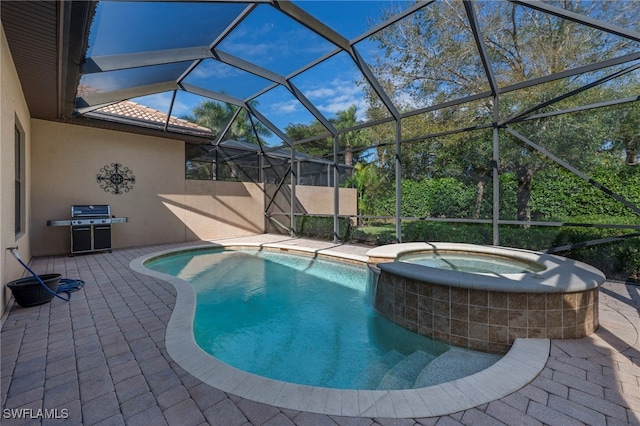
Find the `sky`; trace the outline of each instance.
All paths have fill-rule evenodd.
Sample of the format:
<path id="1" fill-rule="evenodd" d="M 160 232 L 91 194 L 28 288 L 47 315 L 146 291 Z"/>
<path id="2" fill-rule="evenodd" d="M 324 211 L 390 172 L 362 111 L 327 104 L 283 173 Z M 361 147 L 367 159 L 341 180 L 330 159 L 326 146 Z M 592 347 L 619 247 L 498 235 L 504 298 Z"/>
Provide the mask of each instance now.
<path id="1" fill-rule="evenodd" d="M 246 5 L 235 3 L 213 3 L 195 2 L 178 5 L 170 2 L 100 2 L 90 33 L 88 57 L 210 45 L 220 31 L 228 25 Z M 217 46 L 220 50 L 282 75 L 287 76 L 314 60 L 334 50 L 336 46 L 264 3 L 258 7 Z M 367 106 L 363 86 L 355 84 L 363 78 L 347 53 L 341 53 L 291 80 L 325 117 L 332 118 L 338 112 L 356 104 L 361 120 Z M 293 2 L 350 41 L 379 22 L 382 11 L 391 7 L 402 9 L 408 4 L 403 1 L 335 1 L 310 0 Z M 208 58 L 191 72 L 183 82 L 243 99 L 271 86 L 271 82 Z M 82 83 L 102 90 L 124 89 L 145 83 L 165 81 L 180 75 L 189 63 L 185 63 L 83 76 Z M 315 118 L 285 89 L 280 87 L 257 97 L 257 109 L 282 130 L 289 124 L 308 124 Z M 189 115 L 196 104 L 207 99 L 179 92 L 171 114 L 180 117 Z M 167 113 L 171 101 L 172 91 L 132 100 Z M 366 39 L 357 46 L 366 60 L 372 47 Z M 154 80 L 147 80 L 151 74 L 156 75 Z"/>

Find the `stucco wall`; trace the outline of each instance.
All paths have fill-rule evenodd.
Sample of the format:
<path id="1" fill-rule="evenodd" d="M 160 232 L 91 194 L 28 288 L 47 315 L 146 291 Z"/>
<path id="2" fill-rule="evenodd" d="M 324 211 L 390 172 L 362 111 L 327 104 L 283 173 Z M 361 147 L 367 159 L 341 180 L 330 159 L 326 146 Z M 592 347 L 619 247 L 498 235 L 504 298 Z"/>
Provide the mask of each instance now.
<path id="1" fill-rule="evenodd" d="M 297 185 L 295 191 L 295 196 L 296 200 L 295 209 L 295 213 L 307 215 L 334 215 L 334 188 L 328 187 Z M 267 232 L 278 233 L 288 233 L 288 231 L 277 223 L 289 228 L 290 223 L 291 205 L 290 203 L 291 185 L 286 185 L 279 190 L 269 208 L 269 212 L 274 220 L 268 223 Z M 353 188 L 339 188 L 339 215 L 344 216 L 357 216 L 357 190 Z M 267 187 L 267 192 L 271 195 L 277 190 L 278 186 L 270 183 Z M 299 223 L 297 231 L 301 230 Z"/>
<path id="2" fill-rule="evenodd" d="M 33 136 L 33 221 L 32 226 L 33 256 L 70 253 L 70 231 L 68 227 L 52 227 L 45 225 L 49 219 L 69 219 L 71 204 L 110 204 L 113 215 L 128 217 L 128 223 L 112 225 L 113 248 L 230 237 L 264 233 L 263 194 L 260 185 L 246 183 L 199 181 L 187 181 L 184 177 L 184 142 L 39 120 L 32 120 Z M 101 168 L 116 162 L 131 169 L 136 180 L 130 192 L 117 195 L 104 191 L 96 180 Z"/>
<path id="3" fill-rule="evenodd" d="M 22 277 L 24 270 L 6 248 L 18 246 L 20 255 L 27 262 L 30 258 L 29 233 L 29 213 L 30 206 L 29 189 L 31 180 L 30 175 L 29 157 L 31 150 L 30 143 L 31 139 L 30 116 L 5 36 L 4 31 L 0 26 L 0 167 L 0 316 L 4 310 L 5 306 L 9 299 L 10 292 L 6 287 L 7 282 Z M 14 153 L 15 139 L 14 130 L 17 119 L 24 133 L 25 139 L 25 189 L 26 195 L 25 206 L 26 215 L 25 232 L 15 236 L 14 194 L 15 170 L 15 157 Z"/>
<path id="4" fill-rule="evenodd" d="M 70 252 L 70 231 L 68 227 L 47 227 L 47 219 L 70 219 L 70 206 L 74 204 L 110 204 L 113 215 L 128 217 L 129 223 L 115 224 L 112 229 L 113 248 L 181 241 L 185 241 L 184 209 L 174 207 L 184 204 L 184 143 L 177 141 L 39 120 L 32 120 L 32 142 L 33 146 L 32 165 L 33 184 L 32 191 L 33 206 L 32 215 L 32 252 L 34 256 L 65 253 Z M 118 162 L 131 170 L 136 180 L 131 191 L 117 195 L 103 190 L 96 179 L 102 168 Z M 174 204 L 166 204 L 166 196 L 174 200 Z"/>
<path id="5" fill-rule="evenodd" d="M 331 187 L 325 187 L 303 186 L 296 186 L 296 198 L 304 212 L 315 214 L 332 215 L 334 212 L 334 189 Z M 339 188 L 339 215 L 357 215 L 357 193 L 356 189 L 350 188 Z"/>
<path id="6" fill-rule="evenodd" d="M 112 225 L 113 249 L 153 244 L 213 239 L 248 235 L 265 232 L 263 185 L 250 183 L 184 180 L 184 142 L 34 119 L 31 123 L 33 153 L 31 158 L 32 170 L 32 254 L 35 256 L 70 253 L 70 231 L 68 227 L 47 227 L 47 220 L 70 219 L 70 206 L 74 204 L 110 204 L 113 215 L 128 217 L 128 223 Z M 296 193 L 301 212 L 312 214 L 333 214 L 333 188 L 299 186 Z M 102 168 L 116 162 L 131 169 L 136 179 L 132 191 L 118 195 L 103 190 L 96 179 Z M 355 190 L 340 188 L 340 214 L 356 214 Z"/>
<path id="7" fill-rule="evenodd" d="M 187 240 L 224 238 L 234 236 L 254 235 L 264 232 L 264 197 L 261 185 L 252 183 L 187 180 L 186 185 L 185 210 L 185 223 L 187 227 Z"/>

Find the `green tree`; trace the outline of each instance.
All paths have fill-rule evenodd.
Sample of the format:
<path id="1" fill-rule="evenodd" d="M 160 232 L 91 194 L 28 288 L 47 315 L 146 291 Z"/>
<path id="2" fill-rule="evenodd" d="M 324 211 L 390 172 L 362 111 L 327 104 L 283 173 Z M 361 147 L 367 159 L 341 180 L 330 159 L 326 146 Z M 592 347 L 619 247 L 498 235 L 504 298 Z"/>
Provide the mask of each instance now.
<path id="1" fill-rule="evenodd" d="M 636 166 L 639 164 L 640 146 L 640 102 L 635 102 L 628 108 L 622 111 L 620 115 L 620 122 L 616 132 L 613 148 L 621 148 L 624 150 L 625 164 Z"/>
<path id="2" fill-rule="evenodd" d="M 488 91 L 489 85 L 463 4 L 459 1 L 451 0 L 430 4 L 417 13 L 374 35 L 381 49 L 373 64 L 375 73 L 401 109 L 408 110 Z M 615 57 L 627 52 L 633 44 L 630 40 L 520 5 L 506 2 L 473 2 L 483 35 L 491 67 L 500 88 Z M 559 118 L 534 120 L 519 128 L 526 128 L 526 137 L 567 161 L 586 167 L 597 160 L 596 154 L 609 137 L 601 131 L 609 118 L 605 112 L 591 111 L 589 120 L 580 122 L 577 114 Z M 469 176 L 468 169 L 475 169 L 479 195 L 490 170 L 486 155 L 480 156 L 481 161 L 473 160 L 474 155 L 460 156 L 465 149 L 475 150 L 478 138 L 464 136 L 430 141 L 432 149 L 429 157 L 419 150 L 403 146 L 402 157 L 403 168 L 416 167 L 420 169 L 403 171 L 403 176 L 419 176 L 444 167 L 437 164 L 444 162 L 449 169 L 457 165 L 460 169 L 459 177 Z M 532 148 L 502 131 L 500 172 L 516 174 L 518 200 L 517 220 L 531 220 L 530 202 L 532 183 L 535 175 L 552 164 Z M 502 120 L 528 111 L 533 107 L 552 100 L 612 71 L 605 70 L 577 77 L 560 79 L 500 96 L 499 111 Z M 434 133 L 454 127 L 462 129 L 491 118 L 494 106 L 489 100 L 465 106 L 443 109 L 419 116 L 412 125 L 415 135 Z M 584 2 L 567 0 L 553 4 L 569 11 L 627 27 L 636 25 L 637 4 L 630 2 Z M 563 100 L 562 108 L 588 104 L 601 92 L 590 90 Z M 601 91 L 614 91 L 618 88 L 614 84 L 600 87 Z M 550 111 L 560 107 L 552 103 L 542 111 Z"/>
<path id="3" fill-rule="evenodd" d="M 352 149 L 363 144 L 363 132 L 360 130 L 354 130 L 341 134 L 339 138 L 341 146 L 345 151 L 345 158 L 344 163 L 348 166 L 353 166 L 353 161 L 354 157 Z M 357 117 L 357 110 L 356 105 L 352 105 L 347 109 L 336 113 L 336 118 L 332 121 L 338 130 L 341 130 L 353 127 L 358 124 Z"/>
<path id="4" fill-rule="evenodd" d="M 223 104 L 213 101 L 203 101 L 193 108 L 192 115 L 183 116 L 181 118 L 208 128 L 218 134 L 222 131 L 232 118 L 239 107 L 227 103 Z M 270 130 L 260 122 L 256 120 L 251 120 L 247 111 L 242 109 L 224 136 L 223 140 L 241 140 L 257 144 L 259 136 L 271 136 Z M 254 100 L 253 106 L 257 105 Z"/>
<path id="5" fill-rule="evenodd" d="M 218 164 L 210 157 L 205 161 L 190 161 L 202 154 L 197 151 L 192 155 L 187 155 L 187 175 L 192 179 L 243 180 L 252 180 L 256 178 L 251 171 L 231 160 L 227 161 L 222 150 L 222 155 L 216 155 Z M 234 105 L 212 101 L 203 101 L 194 108 L 191 114 L 180 118 L 208 128 L 217 134 L 224 130 L 239 108 Z M 259 136 L 268 136 L 272 133 L 263 124 L 256 120 L 251 120 L 247 111 L 243 108 L 238 114 L 225 134 L 222 140 L 237 140 L 259 144 Z"/>
<path id="6" fill-rule="evenodd" d="M 385 178 L 385 176 L 378 173 L 378 169 L 372 164 L 365 164 L 359 161 L 354 168 L 353 175 L 346 180 L 346 185 L 356 188 L 357 192 L 357 202 L 358 214 L 363 216 L 376 215 L 376 207 L 375 200 L 384 193 L 388 182 Z M 358 218 L 358 225 L 362 225 L 365 221 Z"/>
<path id="7" fill-rule="evenodd" d="M 315 120 L 308 124 L 288 124 L 285 128 L 285 134 L 294 142 L 305 140 L 328 132 L 320 122 Z M 331 137 L 328 137 L 302 144 L 296 145 L 296 150 L 319 158 L 331 158 L 333 151 L 333 142 Z"/>
<path id="8" fill-rule="evenodd" d="M 356 129 L 339 135 L 339 141 L 340 149 L 345 152 L 344 159 L 344 163 L 348 166 L 353 166 L 359 159 L 359 153 L 352 150 L 365 146 L 367 142 L 366 131 L 360 129 Z M 319 121 L 315 120 L 308 124 L 290 124 L 285 127 L 285 132 L 290 139 L 294 141 L 298 141 L 310 138 L 328 132 Z M 310 155 L 325 158 L 332 157 L 333 149 L 333 137 L 328 137 L 295 146 L 298 151 L 306 153 Z M 345 110 L 337 112 L 335 117 L 328 120 L 339 130 L 342 130 L 350 128 L 360 124 L 357 118 L 357 107 L 354 104 Z"/>

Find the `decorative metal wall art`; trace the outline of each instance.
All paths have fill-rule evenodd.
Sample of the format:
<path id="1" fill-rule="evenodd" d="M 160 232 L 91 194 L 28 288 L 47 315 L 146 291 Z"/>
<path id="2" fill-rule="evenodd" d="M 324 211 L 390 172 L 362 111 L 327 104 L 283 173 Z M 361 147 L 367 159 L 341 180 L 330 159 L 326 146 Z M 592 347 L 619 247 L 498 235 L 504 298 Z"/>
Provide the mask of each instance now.
<path id="1" fill-rule="evenodd" d="M 128 192 L 132 189 L 135 182 L 135 177 L 130 169 L 119 163 L 111 163 L 111 166 L 106 165 L 100 169 L 101 174 L 97 174 L 97 182 L 100 183 L 100 187 L 106 192 L 111 192 L 116 195 Z"/>

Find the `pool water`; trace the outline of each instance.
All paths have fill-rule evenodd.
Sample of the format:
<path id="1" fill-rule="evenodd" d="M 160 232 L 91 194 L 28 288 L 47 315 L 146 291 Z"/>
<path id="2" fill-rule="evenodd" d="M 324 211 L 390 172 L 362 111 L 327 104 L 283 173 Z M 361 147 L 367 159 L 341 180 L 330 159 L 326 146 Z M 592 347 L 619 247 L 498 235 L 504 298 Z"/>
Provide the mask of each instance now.
<path id="1" fill-rule="evenodd" d="M 277 252 L 253 250 L 206 250 L 173 255 L 145 263 L 146 267 L 184 279 L 192 284 L 197 294 L 197 305 L 194 326 L 195 340 L 205 351 L 231 366 L 269 378 L 300 384 L 347 389 L 406 389 L 432 384 L 434 374 L 428 374 L 428 364 L 451 348 L 447 345 L 413 333 L 389 321 L 374 311 L 366 296 L 367 280 L 371 278 L 366 267 L 304 256 L 296 256 Z M 494 362 L 500 357 L 480 357 L 482 369 Z M 465 370 L 457 365 L 455 375 Z"/>
<path id="2" fill-rule="evenodd" d="M 399 260 L 403 262 L 413 263 L 428 267 L 474 273 L 491 274 L 509 274 L 539 272 L 543 270 L 544 266 L 514 258 L 482 254 L 457 252 L 427 252 L 402 255 Z"/>

